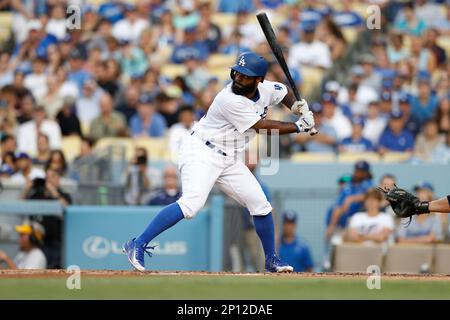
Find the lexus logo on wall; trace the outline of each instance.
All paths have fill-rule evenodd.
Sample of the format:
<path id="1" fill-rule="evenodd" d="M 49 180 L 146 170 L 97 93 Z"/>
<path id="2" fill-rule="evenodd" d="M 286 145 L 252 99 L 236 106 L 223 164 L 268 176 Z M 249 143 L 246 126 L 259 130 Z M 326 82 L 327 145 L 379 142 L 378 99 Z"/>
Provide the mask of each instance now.
<path id="1" fill-rule="evenodd" d="M 83 250 L 86 255 L 92 258 L 100 259 L 105 257 L 110 253 L 111 249 L 111 242 L 107 239 L 103 237 L 97 236 L 93 236 L 86 238 L 83 243 Z"/>
<path id="2" fill-rule="evenodd" d="M 101 236 L 90 236 L 84 240 L 82 246 L 84 254 L 89 257 L 95 259 L 100 259 L 104 258 L 110 254 L 118 255 L 119 254 L 123 254 L 121 246 L 117 241 L 111 240 Z M 151 244 L 156 246 L 156 247 L 153 253 L 157 255 L 183 255 L 187 254 L 187 245 L 185 241 L 169 241 L 163 243 L 155 242 Z"/>

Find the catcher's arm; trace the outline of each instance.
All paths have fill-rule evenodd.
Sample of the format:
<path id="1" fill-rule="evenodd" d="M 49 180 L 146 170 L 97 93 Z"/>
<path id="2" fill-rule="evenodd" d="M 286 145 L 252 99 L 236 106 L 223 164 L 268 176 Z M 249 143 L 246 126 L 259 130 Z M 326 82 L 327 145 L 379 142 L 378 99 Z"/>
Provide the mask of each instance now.
<path id="1" fill-rule="evenodd" d="M 450 195 L 447 195 L 449 196 L 440 199 L 429 202 L 428 208 L 429 206 L 429 211 L 433 212 L 450 213 Z"/>

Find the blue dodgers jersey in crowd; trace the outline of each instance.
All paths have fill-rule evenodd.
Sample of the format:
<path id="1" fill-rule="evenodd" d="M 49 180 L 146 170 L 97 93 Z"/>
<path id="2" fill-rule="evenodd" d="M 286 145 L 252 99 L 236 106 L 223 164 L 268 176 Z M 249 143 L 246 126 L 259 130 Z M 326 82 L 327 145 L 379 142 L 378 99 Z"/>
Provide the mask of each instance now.
<path id="1" fill-rule="evenodd" d="M 339 196 L 337 201 L 337 205 L 342 206 L 345 200 L 348 196 L 362 194 L 366 193 L 368 189 L 373 188 L 373 183 L 371 179 L 367 179 L 359 183 L 351 183 L 346 186 L 341 192 Z M 340 225 L 342 224 L 344 227 L 347 223 L 349 218 L 354 214 L 359 211 L 363 210 L 363 201 L 361 202 L 355 202 L 351 204 L 347 212 L 346 212 L 341 216 Z"/>
<path id="2" fill-rule="evenodd" d="M 352 27 L 363 26 L 364 24 L 364 19 L 357 13 L 353 11 L 349 11 L 345 12 L 344 11 L 340 12 L 337 12 L 333 14 L 333 19 L 334 23 L 340 27 Z"/>
<path id="3" fill-rule="evenodd" d="M 173 203 L 178 200 L 181 196 L 181 191 L 180 191 L 173 195 L 168 194 L 165 190 L 160 190 L 156 195 L 149 200 L 148 205 L 168 205 Z"/>
<path id="4" fill-rule="evenodd" d="M 412 134 L 408 130 L 404 129 L 399 135 L 395 135 L 390 128 L 387 128 L 380 137 L 379 142 L 379 147 L 384 147 L 392 151 L 404 152 L 405 151 L 414 149 L 414 138 Z"/>
<path id="5" fill-rule="evenodd" d="M 124 18 L 123 9 L 122 5 L 117 3 L 111 2 L 112 1 L 105 3 L 101 4 L 98 11 L 99 15 L 114 24 L 115 23 Z"/>
<path id="6" fill-rule="evenodd" d="M 342 140 L 341 145 L 345 146 L 345 150 L 348 152 L 358 152 L 373 151 L 374 149 L 372 143 L 367 139 L 363 137 L 358 140 L 353 139 L 350 137 Z"/>
<path id="7" fill-rule="evenodd" d="M 131 130 L 132 135 L 135 136 L 142 134 L 144 132 L 151 137 L 161 137 L 164 135 L 167 128 L 167 124 L 165 119 L 159 112 L 154 112 L 151 121 L 150 126 L 144 128 L 144 123 L 138 113 L 132 116 L 129 122 L 129 126 Z"/>
<path id="8" fill-rule="evenodd" d="M 432 118 L 434 115 L 439 105 L 439 101 L 436 95 L 432 94 L 431 95 L 425 105 L 422 104 L 418 96 L 415 96 L 411 97 L 411 111 L 422 123 Z"/>
<path id="9" fill-rule="evenodd" d="M 208 57 L 209 53 L 209 48 L 205 43 L 200 41 L 196 41 L 196 42 L 190 45 L 183 44 L 175 46 L 172 55 L 171 59 L 173 63 L 179 63 L 177 64 L 184 63 L 187 59 L 193 58 L 197 60 L 204 61 Z"/>
<path id="10" fill-rule="evenodd" d="M 290 265 L 294 268 L 294 272 L 304 272 L 309 270 L 307 269 L 313 268 L 314 264 L 311 255 L 310 250 L 307 245 L 303 243 L 297 238 L 293 242 L 289 243 L 281 242 L 279 249 L 279 254 L 281 259 L 285 262 Z"/>

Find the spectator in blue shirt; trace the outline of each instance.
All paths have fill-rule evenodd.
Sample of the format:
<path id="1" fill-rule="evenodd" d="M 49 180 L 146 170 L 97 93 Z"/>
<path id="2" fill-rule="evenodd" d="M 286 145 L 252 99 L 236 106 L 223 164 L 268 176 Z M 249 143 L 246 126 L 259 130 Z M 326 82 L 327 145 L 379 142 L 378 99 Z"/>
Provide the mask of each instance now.
<path id="1" fill-rule="evenodd" d="M 391 114 L 391 118 L 388 124 L 388 126 L 380 137 L 378 150 L 381 155 L 383 155 L 387 152 L 412 152 L 414 145 L 414 138 L 411 132 L 410 132 L 405 128 L 405 124 L 403 119 L 403 115 L 401 111 L 392 111 Z"/>
<path id="2" fill-rule="evenodd" d="M 232 0 L 234 1 L 226 0 L 220 0 L 218 5 L 218 9 L 216 9 L 220 12 L 229 13 L 248 12 L 252 12 L 256 9 L 253 0 Z"/>
<path id="3" fill-rule="evenodd" d="M 373 151 L 374 149 L 371 141 L 363 137 L 362 134 L 364 126 L 364 119 L 360 117 L 354 117 L 352 120 L 352 134 L 350 137 L 343 139 L 339 146 L 339 152 L 366 152 Z"/>
<path id="4" fill-rule="evenodd" d="M 174 202 L 180 198 L 181 194 L 181 190 L 179 186 L 178 180 L 177 167 L 170 166 L 165 168 L 164 173 L 163 180 L 164 178 L 164 183 L 163 188 L 155 193 L 148 201 L 148 205 L 168 205 Z"/>
<path id="5" fill-rule="evenodd" d="M 412 133 L 415 138 L 419 132 L 421 128 L 421 122 L 418 117 L 414 114 L 413 114 L 411 110 L 410 99 L 409 95 L 405 93 L 400 93 L 399 98 L 398 96 L 399 109 L 402 113 L 403 115 L 403 119 L 405 122 L 405 128 Z"/>
<path id="6" fill-rule="evenodd" d="M 84 82 L 92 78 L 91 74 L 83 69 L 84 61 L 81 53 L 77 48 L 70 53 L 69 61 L 70 67 L 70 71 L 68 74 L 67 79 L 76 83 L 78 87 L 80 92 L 83 90 Z"/>
<path id="7" fill-rule="evenodd" d="M 395 28 L 403 33 L 415 36 L 421 36 L 426 29 L 426 25 L 424 21 L 418 18 L 414 11 L 414 2 L 412 1 L 405 4 L 403 11 L 403 19 L 395 23 Z"/>
<path id="8" fill-rule="evenodd" d="M 154 102 L 153 98 L 148 95 L 142 95 L 139 99 L 138 109 L 138 113 L 131 117 L 130 121 L 130 125 L 131 133 L 133 137 L 145 136 L 152 137 L 161 137 L 164 135 L 167 128 L 167 125 L 164 117 L 155 111 Z"/>
<path id="9" fill-rule="evenodd" d="M 343 7 L 342 11 L 334 12 L 332 18 L 333 16 L 333 20 L 337 26 L 341 27 L 361 27 L 365 25 L 364 20 L 359 14 L 351 9 L 351 1 L 342 1 L 343 3 Z"/>
<path id="10" fill-rule="evenodd" d="M 363 160 L 362 160 L 355 163 L 354 172 L 352 176 L 352 180 L 340 193 L 330 219 L 326 232 L 326 237 L 329 239 L 335 232 L 336 227 L 346 226 L 348 219 L 355 213 L 361 210 L 364 202 L 365 193 L 373 186 L 372 177 L 369 163 Z"/>
<path id="11" fill-rule="evenodd" d="M 239 30 L 235 30 L 232 34 L 228 43 L 223 46 L 220 50 L 221 53 L 229 55 L 233 55 L 237 56 L 243 52 L 250 51 L 250 49 L 246 47 L 241 45 L 242 35 Z"/>
<path id="12" fill-rule="evenodd" d="M 412 112 L 423 123 L 433 117 L 438 107 L 439 103 L 437 96 L 432 92 L 430 84 L 430 80 L 431 78 L 429 73 L 425 71 L 420 71 L 417 77 L 418 85 L 418 96 L 413 96 L 411 100 Z"/>
<path id="13" fill-rule="evenodd" d="M 194 58 L 196 60 L 203 61 L 208 58 L 209 54 L 209 49 L 205 42 L 199 41 L 197 39 L 196 28 L 187 28 L 184 32 L 184 36 L 182 44 L 177 44 L 174 49 L 171 58 L 172 63 L 180 64 L 184 63 L 186 60 Z"/>
<path id="14" fill-rule="evenodd" d="M 288 210 L 283 213 L 283 218 L 282 233 L 279 251 L 280 258 L 287 262 L 289 265 L 293 266 L 294 272 L 311 272 L 314 265 L 311 255 L 309 247 L 296 236 L 297 228 L 297 213 L 292 210 Z"/>
<path id="15" fill-rule="evenodd" d="M 99 15 L 114 24 L 115 23 L 124 18 L 124 9 L 122 5 L 122 4 L 117 1 L 107 1 L 109 2 L 102 3 L 99 8 L 98 11 Z"/>

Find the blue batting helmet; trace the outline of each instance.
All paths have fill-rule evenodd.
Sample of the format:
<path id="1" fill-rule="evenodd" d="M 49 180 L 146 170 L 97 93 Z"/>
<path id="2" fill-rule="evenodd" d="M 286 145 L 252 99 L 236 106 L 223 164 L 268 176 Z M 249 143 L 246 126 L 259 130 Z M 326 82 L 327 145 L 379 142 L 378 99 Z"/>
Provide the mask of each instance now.
<path id="1" fill-rule="evenodd" d="M 232 71 L 231 72 L 231 78 L 234 79 L 234 71 L 238 72 L 247 76 L 256 77 L 262 77 L 264 78 L 267 72 L 268 68 L 268 64 L 264 57 L 260 56 L 253 52 L 249 51 L 243 53 L 239 55 L 234 66 L 231 67 Z"/>

